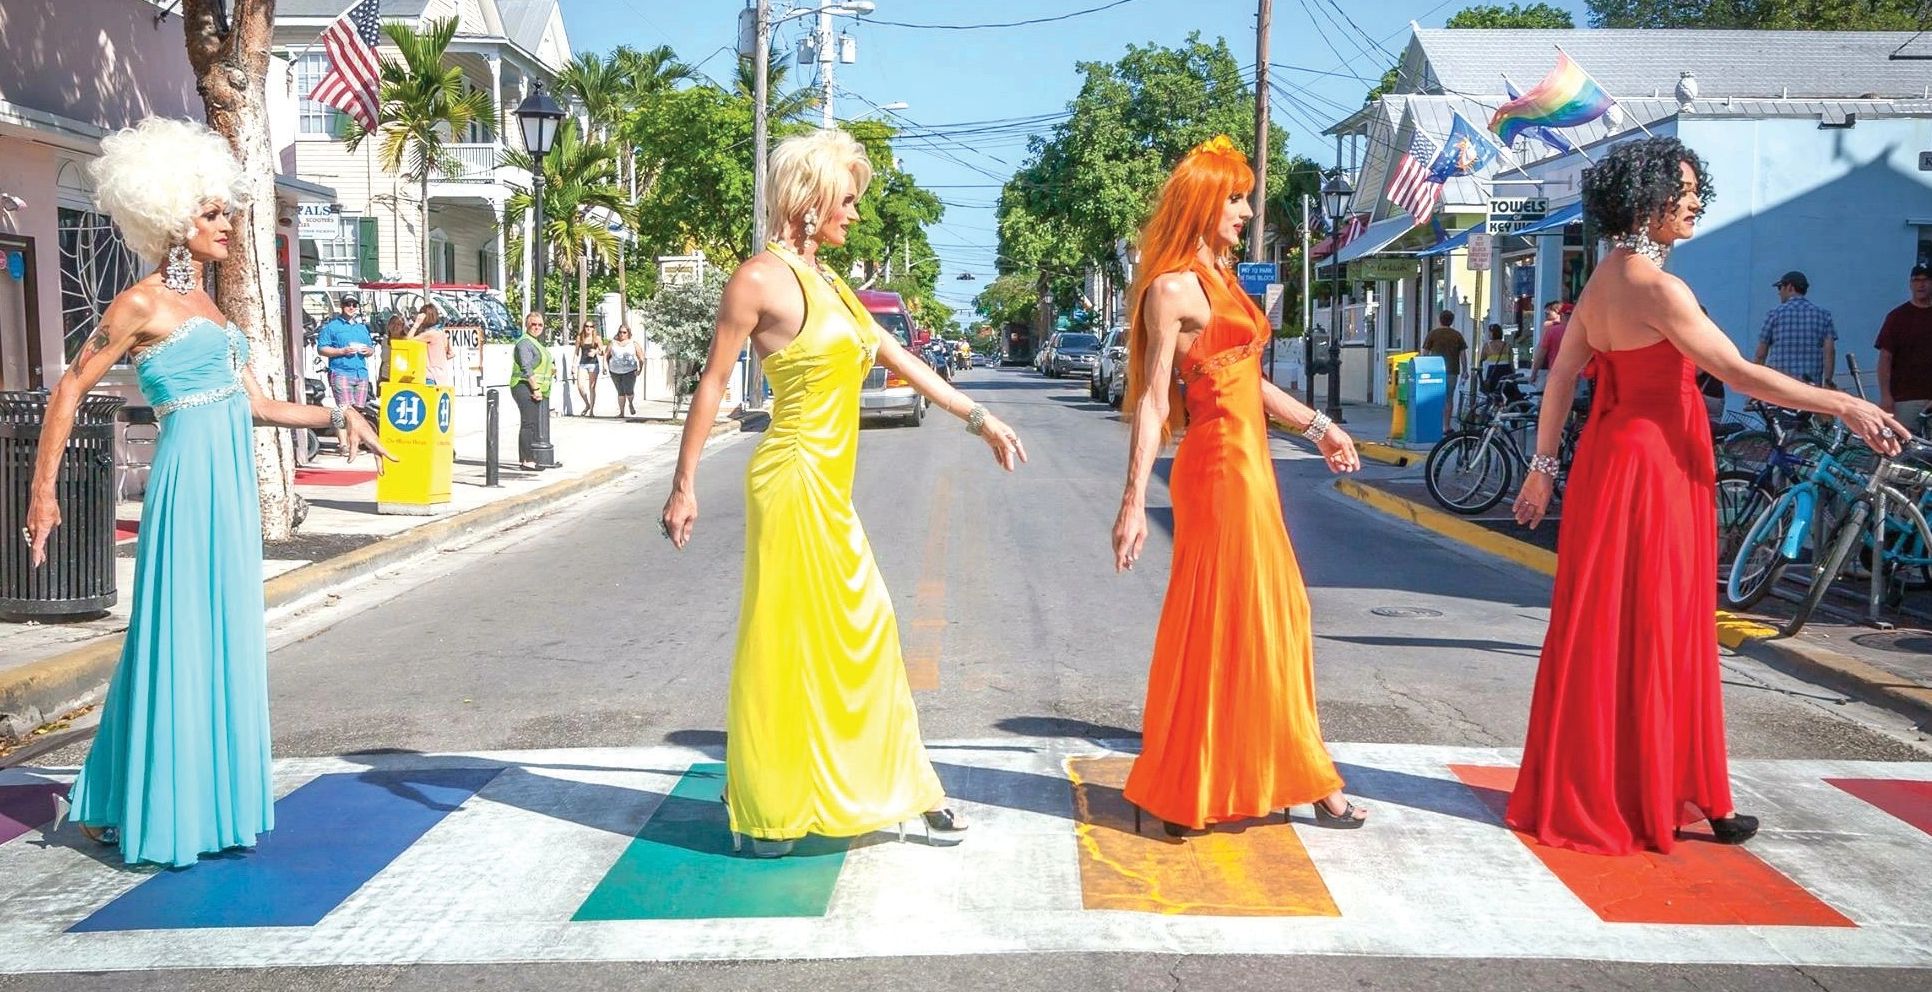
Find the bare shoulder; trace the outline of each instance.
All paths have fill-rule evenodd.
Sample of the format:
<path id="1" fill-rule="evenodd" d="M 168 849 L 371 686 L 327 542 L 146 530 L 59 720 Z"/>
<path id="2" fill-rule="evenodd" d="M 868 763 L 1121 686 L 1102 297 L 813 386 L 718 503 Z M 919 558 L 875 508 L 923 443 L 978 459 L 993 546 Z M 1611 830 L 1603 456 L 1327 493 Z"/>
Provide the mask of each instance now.
<path id="1" fill-rule="evenodd" d="M 113 299 L 103 314 L 102 329 L 111 338 L 153 334 L 157 329 L 152 327 L 178 306 L 160 295 L 165 291 L 156 277 L 148 277 L 138 281 Z"/>
<path id="2" fill-rule="evenodd" d="M 1180 318 L 1186 323 L 1203 323 L 1210 306 L 1205 290 L 1196 274 L 1190 271 L 1177 271 L 1156 276 L 1147 291 L 1147 305 L 1163 316 Z"/>

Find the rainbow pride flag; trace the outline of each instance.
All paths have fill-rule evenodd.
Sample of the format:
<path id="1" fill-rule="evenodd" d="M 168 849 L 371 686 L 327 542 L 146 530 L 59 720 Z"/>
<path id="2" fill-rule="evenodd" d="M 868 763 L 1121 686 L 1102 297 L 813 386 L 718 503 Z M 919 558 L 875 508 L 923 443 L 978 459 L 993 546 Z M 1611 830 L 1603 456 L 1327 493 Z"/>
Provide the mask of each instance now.
<path id="1" fill-rule="evenodd" d="M 1588 73 L 1565 53 L 1559 50 L 1557 66 L 1530 90 L 1500 107 L 1491 119 L 1490 129 L 1500 137 L 1505 145 L 1511 145 L 1520 134 L 1532 127 L 1575 127 L 1592 121 L 1608 112 L 1615 102 Z"/>

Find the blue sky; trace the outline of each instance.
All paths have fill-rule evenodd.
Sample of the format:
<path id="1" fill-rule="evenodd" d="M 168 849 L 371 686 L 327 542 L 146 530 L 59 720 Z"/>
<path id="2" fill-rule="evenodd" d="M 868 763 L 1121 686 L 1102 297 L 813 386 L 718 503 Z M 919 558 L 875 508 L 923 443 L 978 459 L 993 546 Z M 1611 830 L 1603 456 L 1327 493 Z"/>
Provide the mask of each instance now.
<path id="1" fill-rule="evenodd" d="M 1058 22 L 1005 29 L 911 29 L 882 22 L 956 25 L 996 23 L 1047 17 L 1103 5 L 1111 0 L 876 0 L 879 9 L 868 18 L 838 17 L 835 23 L 859 40 L 858 63 L 837 66 L 838 114 L 842 119 L 876 113 L 909 128 L 945 129 L 962 123 L 1028 118 L 1060 113 L 1077 91 L 1076 61 L 1114 61 L 1129 44 L 1176 43 L 1196 29 L 1206 38 L 1225 37 L 1244 66 L 1253 62 L 1255 5 L 1251 0 L 1129 0 L 1116 8 Z M 1276 78 L 1293 93 L 1274 100 L 1273 126 L 1287 129 L 1291 149 L 1327 161 L 1333 147 L 1318 137 L 1320 129 L 1354 108 L 1404 44 L 1410 19 L 1434 27 L 1474 0 L 1275 0 L 1270 57 Z M 1009 129 L 978 137 L 907 139 L 894 145 L 904 168 L 948 202 L 946 217 L 930 236 L 945 265 L 939 292 L 962 311 L 993 274 L 996 243 L 993 205 L 1001 181 L 1026 159 L 1025 135 Z M 562 0 L 566 26 L 575 49 L 604 51 L 624 43 L 643 48 L 666 43 L 715 79 L 728 79 L 741 0 Z M 788 54 L 811 17 L 783 24 L 774 54 Z M 1586 21 L 1582 0 L 1556 0 L 1582 24 Z M 903 101 L 909 106 L 894 116 L 875 110 L 875 106 Z M 785 0 L 774 0 L 775 12 L 792 8 Z M 970 282 L 955 279 L 963 271 L 978 277 Z M 1052 120 L 1035 128 L 1045 134 Z"/>

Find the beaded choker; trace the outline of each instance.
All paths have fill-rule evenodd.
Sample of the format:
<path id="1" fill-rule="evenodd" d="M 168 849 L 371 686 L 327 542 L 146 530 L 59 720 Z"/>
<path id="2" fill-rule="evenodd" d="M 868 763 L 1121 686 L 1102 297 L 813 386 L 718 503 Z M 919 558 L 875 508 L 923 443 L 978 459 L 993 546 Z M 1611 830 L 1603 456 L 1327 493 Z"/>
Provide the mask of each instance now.
<path id="1" fill-rule="evenodd" d="M 1647 258 L 1659 267 L 1663 267 L 1670 251 L 1669 247 L 1651 238 L 1647 233 L 1642 231 L 1614 238 L 1610 242 L 1613 247 L 1626 249 L 1634 254 Z"/>

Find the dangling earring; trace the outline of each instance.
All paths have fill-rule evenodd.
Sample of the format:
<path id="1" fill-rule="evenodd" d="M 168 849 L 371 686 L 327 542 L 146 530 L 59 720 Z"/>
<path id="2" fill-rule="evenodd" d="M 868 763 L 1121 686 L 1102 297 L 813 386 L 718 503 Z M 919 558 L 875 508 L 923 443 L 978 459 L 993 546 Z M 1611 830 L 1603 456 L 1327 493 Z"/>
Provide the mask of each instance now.
<path id="1" fill-rule="evenodd" d="M 816 208 L 808 208 L 803 217 L 803 224 L 804 238 L 802 244 L 802 254 L 810 254 L 815 246 L 815 235 L 818 228 L 818 217 Z"/>
<path id="2" fill-rule="evenodd" d="M 164 286 L 180 295 L 185 295 L 194 290 L 197 284 L 195 267 L 192 256 L 185 245 L 178 244 L 169 248 L 167 255 L 167 262 L 164 273 Z"/>

